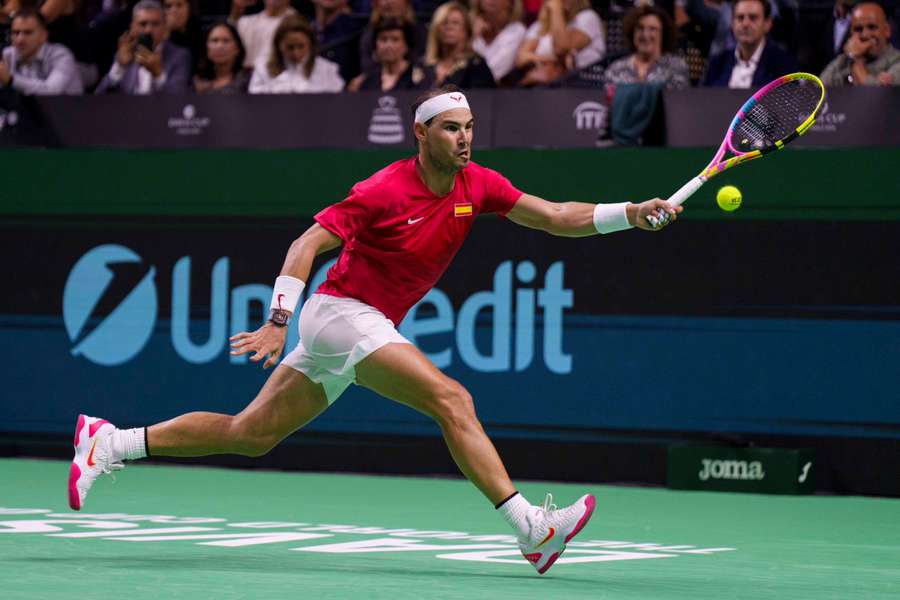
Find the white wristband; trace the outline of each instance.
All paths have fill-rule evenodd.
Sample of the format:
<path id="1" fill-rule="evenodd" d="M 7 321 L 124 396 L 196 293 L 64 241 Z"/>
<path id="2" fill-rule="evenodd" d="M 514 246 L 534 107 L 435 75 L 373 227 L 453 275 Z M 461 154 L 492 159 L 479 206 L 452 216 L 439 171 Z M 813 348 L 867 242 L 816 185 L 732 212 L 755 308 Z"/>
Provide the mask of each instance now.
<path id="1" fill-rule="evenodd" d="M 298 303 L 306 283 L 295 277 L 281 275 L 277 278 L 274 286 L 270 309 L 277 309 L 286 310 L 293 313 Z"/>
<path id="2" fill-rule="evenodd" d="M 626 206 L 631 203 L 623 202 L 624 203 L 602 204 L 597 204 L 594 209 L 593 214 L 593 223 L 597 231 L 602 234 L 605 234 L 632 228 L 633 226 L 629 224 L 627 217 Z"/>

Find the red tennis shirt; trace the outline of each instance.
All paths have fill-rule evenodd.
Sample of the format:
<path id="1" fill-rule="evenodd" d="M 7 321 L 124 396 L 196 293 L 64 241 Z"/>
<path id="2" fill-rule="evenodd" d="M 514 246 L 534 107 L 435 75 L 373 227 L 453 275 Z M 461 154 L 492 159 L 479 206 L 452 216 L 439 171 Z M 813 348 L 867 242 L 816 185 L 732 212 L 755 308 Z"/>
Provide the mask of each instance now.
<path id="1" fill-rule="evenodd" d="M 316 292 L 357 299 L 378 309 L 397 325 L 411 307 L 432 288 L 446 269 L 465 239 L 476 216 L 483 213 L 507 214 L 523 194 L 498 172 L 471 162 L 456 175 L 453 191 L 440 198 L 429 190 L 416 171 L 416 157 L 395 162 L 355 185 L 346 199 L 323 210 L 314 217 L 317 222 L 343 240 L 343 249 L 335 265 L 329 269 L 326 280 Z"/>

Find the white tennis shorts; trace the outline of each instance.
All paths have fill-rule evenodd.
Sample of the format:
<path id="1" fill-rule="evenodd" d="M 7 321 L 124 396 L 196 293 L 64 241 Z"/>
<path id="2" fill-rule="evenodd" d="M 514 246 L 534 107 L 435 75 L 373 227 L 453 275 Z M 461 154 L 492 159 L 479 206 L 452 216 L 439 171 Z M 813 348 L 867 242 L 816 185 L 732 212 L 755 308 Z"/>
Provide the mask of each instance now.
<path id="1" fill-rule="evenodd" d="M 281 363 L 304 374 L 314 382 L 323 385 L 330 406 L 356 378 L 355 366 L 366 357 L 388 343 L 412 343 L 397 331 L 393 323 L 381 311 L 356 299 L 337 297 L 325 294 L 315 293 L 306 300 L 300 313 L 300 341 Z"/>

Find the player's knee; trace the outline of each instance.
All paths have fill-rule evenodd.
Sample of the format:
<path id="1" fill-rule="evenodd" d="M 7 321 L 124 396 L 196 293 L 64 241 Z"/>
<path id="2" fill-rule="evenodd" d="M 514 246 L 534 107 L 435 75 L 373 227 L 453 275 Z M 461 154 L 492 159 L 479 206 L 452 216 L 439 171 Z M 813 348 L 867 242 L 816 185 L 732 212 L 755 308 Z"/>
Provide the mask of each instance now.
<path id="1" fill-rule="evenodd" d="M 242 442 L 240 454 L 250 457 L 260 457 L 265 455 L 277 445 L 277 441 L 262 437 L 255 437 L 251 438 L 247 438 Z"/>
<path id="2" fill-rule="evenodd" d="M 468 428 L 478 423 L 471 394 L 459 383 L 452 381 L 448 385 L 437 391 L 433 402 L 435 419 L 443 427 Z"/>
<path id="3" fill-rule="evenodd" d="M 232 423 L 230 435 L 233 451 L 238 454 L 250 457 L 259 457 L 268 453 L 271 449 L 275 447 L 280 440 L 276 437 L 255 427 L 240 415 L 232 418 Z"/>

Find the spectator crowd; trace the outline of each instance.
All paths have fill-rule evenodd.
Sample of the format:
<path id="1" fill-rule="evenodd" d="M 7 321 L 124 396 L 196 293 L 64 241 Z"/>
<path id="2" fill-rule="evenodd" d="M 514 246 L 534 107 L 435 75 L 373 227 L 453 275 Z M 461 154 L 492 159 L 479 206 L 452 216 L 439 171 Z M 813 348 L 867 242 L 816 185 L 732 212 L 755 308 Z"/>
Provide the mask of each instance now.
<path id="1" fill-rule="evenodd" d="M 900 85 L 898 5 L 861 0 L 612 0 L 455 0 L 442 3 L 426 0 L 5 0 L 0 7 L 0 30 L 5 41 L 0 62 L 0 86 L 35 95 L 198 93 L 203 94 L 279 94 L 406 90 L 453 84 L 461 88 L 596 87 L 644 83 L 672 89 L 695 85 L 753 89 L 778 76 L 800 70 L 818 73 L 828 87 Z"/>

